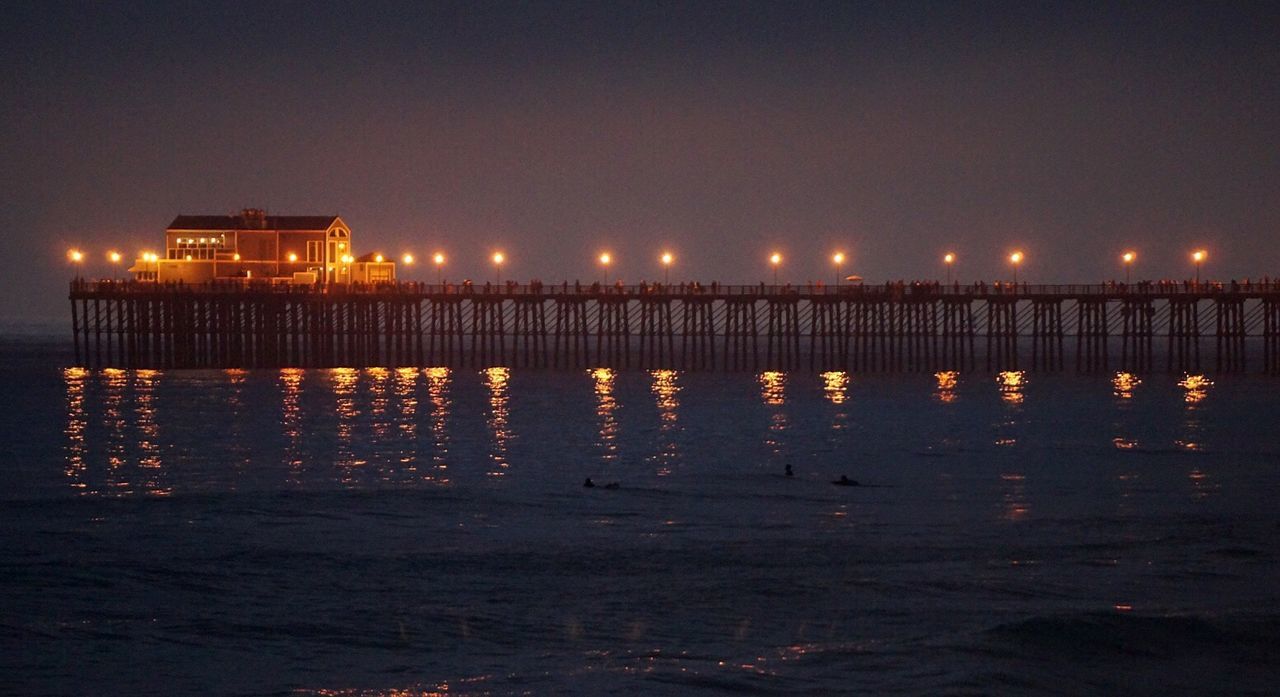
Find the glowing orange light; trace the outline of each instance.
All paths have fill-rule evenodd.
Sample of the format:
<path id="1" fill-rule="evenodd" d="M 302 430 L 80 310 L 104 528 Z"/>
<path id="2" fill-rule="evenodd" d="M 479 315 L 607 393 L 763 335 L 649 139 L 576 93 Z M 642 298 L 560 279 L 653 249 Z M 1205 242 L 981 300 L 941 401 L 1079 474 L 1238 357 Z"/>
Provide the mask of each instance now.
<path id="1" fill-rule="evenodd" d="M 770 257 L 770 263 L 775 266 L 779 265 L 782 260 L 782 255 L 779 253 L 773 253 Z"/>
<path id="2" fill-rule="evenodd" d="M 288 254 L 288 260 L 291 262 L 296 262 L 298 258 L 297 254 L 295 253 L 292 253 Z"/>
<path id="3" fill-rule="evenodd" d="M 1011 263 L 1015 264 L 1019 264 L 1023 261 L 1024 257 L 1023 253 L 1020 251 L 1015 251 L 1010 255 L 1009 259 Z"/>
<path id="4" fill-rule="evenodd" d="M 612 259 L 610 254 L 606 252 L 599 255 L 599 262 L 603 265 L 607 266 L 611 263 Z"/>
<path id="5" fill-rule="evenodd" d="M 495 252 L 492 257 L 492 261 L 497 265 L 501 265 L 505 260 L 505 255 L 501 252 Z"/>
<path id="6" fill-rule="evenodd" d="M 233 254 L 233 260 L 236 261 L 240 261 L 242 256 L 238 253 L 234 253 L 236 254 Z"/>
<path id="7" fill-rule="evenodd" d="M 954 253 L 946 253 L 943 258 L 944 264 L 951 264 L 955 262 L 956 256 Z"/>
<path id="8" fill-rule="evenodd" d="M 443 265 L 445 262 L 445 256 L 441 253 L 437 253 L 433 256 L 433 260 L 436 265 Z"/>
<path id="9" fill-rule="evenodd" d="M 108 253 L 109 260 L 113 263 L 119 263 L 122 257 L 120 253 L 113 250 Z"/>
<path id="10" fill-rule="evenodd" d="M 1203 250 L 1198 250 L 1192 253 L 1192 260 L 1198 263 L 1202 261 L 1207 258 L 1207 253 Z"/>
<path id="11" fill-rule="evenodd" d="M 192 261 L 193 259 L 192 255 L 188 254 L 185 256 L 185 260 L 188 261 Z"/>
<path id="12" fill-rule="evenodd" d="M 414 257 L 410 253 L 405 253 L 402 258 L 402 262 L 406 265 L 412 265 L 414 262 Z"/>
<path id="13" fill-rule="evenodd" d="M 341 257 L 341 261 L 346 264 L 352 263 L 355 259 L 350 255 L 344 255 Z"/>
<path id="14" fill-rule="evenodd" d="M 675 260 L 672 254 L 668 252 L 664 252 L 661 257 L 661 263 L 668 266 Z"/>
<path id="15" fill-rule="evenodd" d="M 376 263 L 381 263 L 385 260 L 382 254 L 377 254 L 374 258 Z"/>
<path id="16" fill-rule="evenodd" d="M 67 255 L 69 260 L 75 263 L 80 263 L 83 259 L 83 253 L 76 249 L 69 250 Z"/>
<path id="17" fill-rule="evenodd" d="M 1136 253 L 1131 251 L 1126 251 L 1122 256 L 1122 261 L 1127 264 L 1133 263 L 1136 259 Z"/>
<path id="18" fill-rule="evenodd" d="M 845 254 L 842 252 L 836 252 L 832 257 L 833 262 L 838 265 L 843 263 L 845 260 Z"/>

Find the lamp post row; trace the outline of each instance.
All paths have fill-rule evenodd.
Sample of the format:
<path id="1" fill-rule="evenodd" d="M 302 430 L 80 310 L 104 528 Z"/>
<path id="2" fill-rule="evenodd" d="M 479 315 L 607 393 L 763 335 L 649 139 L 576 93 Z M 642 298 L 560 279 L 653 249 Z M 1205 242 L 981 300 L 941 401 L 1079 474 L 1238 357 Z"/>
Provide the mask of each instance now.
<path id="1" fill-rule="evenodd" d="M 1138 257 L 1135 251 L 1125 251 L 1120 258 L 1125 270 L 1126 286 L 1131 282 L 1131 270 Z M 843 277 L 842 270 L 846 257 L 843 252 L 837 251 L 831 257 L 835 270 L 835 286 L 839 286 Z M 1190 253 L 1195 269 L 1195 281 L 1199 286 L 1201 265 L 1208 257 L 1206 250 L 1199 249 Z M 502 282 L 502 267 L 506 261 L 505 253 L 499 251 L 492 254 L 491 260 L 495 267 L 495 280 L 500 286 Z M 1018 268 L 1025 259 L 1024 253 L 1019 250 L 1011 253 L 1008 258 L 1012 268 L 1015 287 L 1018 281 Z M 676 258 L 669 252 L 663 252 L 659 258 L 664 272 L 664 283 L 669 284 L 669 271 Z M 85 252 L 74 248 L 67 251 L 67 258 L 78 270 L 86 260 Z M 784 258 L 780 253 L 773 252 L 768 259 L 772 269 L 774 286 L 778 285 L 778 270 Z M 952 283 L 952 270 L 958 256 L 953 252 L 947 252 L 942 258 L 947 274 L 947 284 Z M 438 252 L 431 257 L 436 267 L 438 282 L 443 282 L 443 269 L 446 259 L 444 253 Z M 611 253 L 605 252 L 598 257 L 598 261 L 604 270 L 614 262 Z M 119 264 L 123 259 L 123 255 L 114 249 L 106 253 L 111 264 Z M 416 263 L 413 254 L 407 253 L 400 259 L 408 267 Z M 146 251 L 141 258 L 151 262 L 158 261 L 158 256 Z M 289 254 L 289 260 L 294 263 L 297 259 L 297 254 Z M 378 260 L 382 261 L 382 256 L 378 254 Z"/>

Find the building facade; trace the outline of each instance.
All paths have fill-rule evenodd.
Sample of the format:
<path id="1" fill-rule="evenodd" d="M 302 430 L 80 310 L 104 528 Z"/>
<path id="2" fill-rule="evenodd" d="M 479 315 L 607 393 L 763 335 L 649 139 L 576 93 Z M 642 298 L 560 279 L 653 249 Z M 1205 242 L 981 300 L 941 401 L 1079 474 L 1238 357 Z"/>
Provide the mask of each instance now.
<path id="1" fill-rule="evenodd" d="M 139 281 L 200 283 L 223 279 L 269 279 L 275 282 L 310 284 L 378 283 L 395 281 L 395 263 L 374 255 L 356 256 L 351 230 L 339 216 L 273 216 L 260 209 L 244 209 L 238 214 L 221 216 L 195 215 L 178 215 L 166 229 L 164 253 L 145 253 L 130 270 Z"/>

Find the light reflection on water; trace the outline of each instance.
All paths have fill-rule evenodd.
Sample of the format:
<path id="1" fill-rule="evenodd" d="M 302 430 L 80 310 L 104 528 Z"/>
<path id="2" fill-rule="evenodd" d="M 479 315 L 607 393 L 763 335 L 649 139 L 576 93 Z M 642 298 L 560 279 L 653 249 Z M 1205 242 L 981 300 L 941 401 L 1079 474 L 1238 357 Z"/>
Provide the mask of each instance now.
<path id="1" fill-rule="evenodd" d="M 660 476 L 666 476 L 671 474 L 675 465 L 679 462 L 680 454 L 677 438 L 681 431 L 679 416 L 679 394 L 681 389 L 678 383 L 679 372 L 674 370 L 654 370 L 649 373 L 652 380 L 651 389 L 659 414 L 659 448 L 656 458 L 650 458 L 650 462 L 656 460 L 657 468 L 656 473 Z"/>
<path id="2" fill-rule="evenodd" d="M 1184 391 L 1183 401 L 1185 405 L 1182 425 L 1183 429 L 1182 436 L 1175 441 L 1175 445 L 1186 451 L 1198 451 L 1204 449 L 1203 437 L 1204 425 L 1202 411 L 1210 389 L 1214 383 L 1205 376 L 1206 375 L 1186 375 L 1177 383 Z"/>
<path id="3" fill-rule="evenodd" d="M 413 368 L 400 368 L 395 371 L 394 396 L 399 406 L 396 425 L 396 436 L 394 441 L 398 447 L 396 460 L 399 470 L 411 478 L 418 478 L 418 438 L 417 411 L 418 407 L 417 390 L 418 370 Z"/>
<path id="4" fill-rule="evenodd" d="M 617 411 L 618 405 L 615 390 L 616 372 L 609 368 L 597 368 L 589 372 L 594 381 L 594 392 L 596 399 L 596 415 L 598 422 L 598 431 L 596 443 L 602 463 L 607 465 L 616 463 L 618 459 L 618 439 L 619 431 Z"/>
<path id="5" fill-rule="evenodd" d="M 960 375 L 958 371 L 942 371 L 935 374 L 936 384 L 936 388 L 934 394 L 935 399 L 941 403 L 948 404 L 955 402 L 957 398 L 957 387 Z"/>
<path id="6" fill-rule="evenodd" d="M 299 471 L 302 467 L 304 458 L 303 445 L 301 398 L 302 384 L 305 373 L 302 369 L 287 368 L 280 371 L 279 384 L 281 395 L 281 411 L 280 420 L 282 432 L 286 440 L 285 461 L 291 473 L 291 482 L 299 482 Z"/>
<path id="7" fill-rule="evenodd" d="M 508 455 L 508 445 L 511 435 L 509 428 L 509 402 L 508 385 L 510 377 L 510 369 L 505 367 L 492 367 L 483 371 L 484 383 L 488 391 L 489 407 L 487 421 L 491 437 L 489 452 L 490 467 L 487 474 L 492 477 L 504 476 L 509 468 Z"/>
<path id="8" fill-rule="evenodd" d="M 1128 372 L 1116 372 L 1112 380 L 1113 390 L 1114 395 L 1121 400 L 1130 400 L 1133 398 L 1135 389 L 1142 384 L 1142 380 L 1138 376 Z"/>
<path id="9" fill-rule="evenodd" d="M 429 476 L 429 480 L 442 484 L 450 483 L 448 475 L 449 466 L 448 462 L 450 451 L 449 418 L 452 405 L 450 394 L 451 370 L 446 367 L 434 367 L 426 369 L 425 373 L 427 380 L 427 395 L 431 406 L 430 417 L 430 429 L 432 440 L 432 471 Z"/>
<path id="10" fill-rule="evenodd" d="M 82 368 L 68 368 L 63 371 L 66 393 L 66 425 L 64 429 L 66 461 L 64 471 L 72 488 L 88 494 L 85 480 L 87 447 L 86 438 L 87 421 L 85 389 L 89 371 Z"/>
<path id="11" fill-rule="evenodd" d="M 956 373 L 938 373 L 925 386 L 908 379 L 868 378 L 867 410 L 849 410 L 850 374 L 762 372 L 753 376 L 754 394 L 742 394 L 740 377 L 689 375 L 671 369 L 632 374 L 599 367 L 587 371 L 590 383 L 534 372 L 518 389 L 554 394 L 529 401 L 549 409 L 544 420 L 569 420 L 573 403 L 589 405 L 590 422 L 556 424 L 551 431 L 582 432 L 583 453 L 563 452 L 574 440 L 540 440 L 527 446 L 535 468 L 577 457 L 621 468 L 623 451 L 643 453 L 649 476 L 667 477 L 696 455 L 697 473 L 731 462 L 780 470 L 780 461 L 832 461 L 810 471 L 838 476 L 854 453 L 885 449 L 895 439 L 917 439 L 907 450 L 939 458 L 966 457 L 996 446 L 1022 458 L 1064 438 L 1113 451 L 1207 452 L 1222 424 L 1210 417 L 1212 381 L 1201 375 L 1146 384 L 1136 374 L 1116 373 L 1103 382 L 1072 378 L 1044 383 L 1045 399 L 1025 402 L 1026 375 L 1013 371 L 998 374 L 994 390 L 987 379 L 962 384 Z M 235 486 L 279 465 L 278 480 L 298 485 L 325 479 L 350 487 L 418 482 L 448 484 L 470 476 L 502 477 L 512 472 L 513 412 L 521 402 L 509 368 L 495 367 L 461 376 L 447 368 L 173 372 L 64 369 L 61 479 L 78 493 L 111 496 L 168 494 L 190 486 Z M 1099 420 L 1093 431 L 1059 433 L 1057 399 L 1068 405 L 1092 398 L 1097 406 L 1080 414 Z M 1025 491 L 1011 484 L 1041 473 L 1021 467 L 1003 467 L 1007 518 L 1028 510 Z M 1216 491 L 1215 471 L 1198 464 L 1182 470 L 1200 497 Z M 953 406 L 956 395 L 985 394 L 998 400 L 965 398 L 966 409 L 946 408 L 946 420 L 910 401 L 916 399 Z M 646 384 L 653 408 L 623 409 L 636 395 L 626 386 Z M 1137 469 L 1120 466 L 1109 478 L 1132 485 Z M 483 412 L 456 409 L 458 390 L 467 405 L 483 403 Z M 762 407 L 766 420 L 756 422 L 740 417 Z M 619 470 L 614 476 L 643 476 Z"/>
<path id="12" fill-rule="evenodd" d="M 1015 434 L 1019 425 L 1019 417 L 1025 398 L 1023 391 L 1027 383 L 1025 371 L 1002 371 L 995 376 L 1002 402 L 1009 408 L 1005 411 L 997 437 L 994 442 L 997 447 L 1011 447 L 1018 444 L 1018 438 Z"/>
<path id="13" fill-rule="evenodd" d="M 139 467 L 142 471 L 143 480 L 142 485 L 144 491 L 151 495 L 162 496 L 171 494 L 172 490 L 164 485 L 165 472 L 161 456 L 155 400 L 156 384 L 159 372 L 155 370 L 137 370 L 135 376 L 134 396 L 135 402 L 135 420 L 137 432 L 137 446 L 139 453 Z"/>
<path id="14" fill-rule="evenodd" d="M 758 376 L 763 404 L 775 408 L 771 410 L 769 426 L 764 439 L 765 447 L 773 460 L 785 459 L 786 432 L 789 428 L 789 422 L 786 410 L 777 407 L 785 407 L 787 377 L 786 373 L 775 371 L 765 371 Z"/>
<path id="15" fill-rule="evenodd" d="M 1024 390 L 1027 383 L 1025 371 L 1002 371 L 997 376 L 996 380 L 999 387 L 1002 400 L 1006 403 L 1012 405 L 1021 405 L 1025 399 Z"/>
<path id="16" fill-rule="evenodd" d="M 347 485 L 354 485 L 358 481 L 353 469 L 366 463 L 358 458 L 353 448 L 355 425 L 360 413 L 356 401 L 356 390 L 359 378 L 358 371 L 352 368 L 334 368 L 329 371 L 329 381 L 333 397 L 334 411 L 337 417 L 335 429 L 336 444 L 334 456 L 334 463 L 339 471 L 340 482 Z"/>
<path id="17" fill-rule="evenodd" d="M 124 414 L 125 393 L 128 386 L 128 373 L 121 369 L 105 369 L 103 375 L 106 391 L 104 402 L 104 421 L 107 426 L 108 438 L 107 456 L 108 472 L 107 486 L 116 494 L 125 495 L 130 493 L 127 472 L 123 471 L 127 446 L 126 420 Z"/>

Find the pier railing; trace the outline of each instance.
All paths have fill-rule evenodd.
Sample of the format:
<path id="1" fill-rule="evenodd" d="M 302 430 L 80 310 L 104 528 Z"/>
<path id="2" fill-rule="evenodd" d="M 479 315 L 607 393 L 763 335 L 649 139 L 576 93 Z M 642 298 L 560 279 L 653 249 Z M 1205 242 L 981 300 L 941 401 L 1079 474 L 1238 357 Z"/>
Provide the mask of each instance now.
<path id="1" fill-rule="evenodd" d="M 75 279 L 70 286 L 76 361 L 84 365 L 153 368 L 395 366 L 484 366 L 664 368 L 699 370 L 799 369 L 873 371 L 928 371 L 975 368 L 1061 370 L 1071 355 L 1077 369 L 1262 371 L 1280 374 L 1280 283 L 1195 281 L 1045 285 L 1041 284 L 904 282 L 872 284 L 736 285 L 690 282 L 665 284 L 406 282 L 370 285 L 299 285 L 247 279 L 197 284 Z"/>
<path id="2" fill-rule="evenodd" d="M 195 284 L 102 279 L 96 280 L 76 279 L 71 282 L 71 294 L 184 292 L 199 293 L 266 293 L 292 295 L 321 293 L 331 295 L 397 294 L 402 295 L 483 295 L 552 297 L 563 296 L 651 296 L 655 295 L 707 297 L 866 297 L 887 296 L 923 298 L 936 297 L 984 298 L 994 296 L 1009 296 L 1057 298 L 1142 296 L 1147 297 L 1186 296 L 1220 297 L 1226 295 L 1256 298 L 1280 293 L 1280 281 L 1199 281 L 1142 281 L 1129 284 L 1113 282 L 1086 284 L 1041 284 L 989 282 L 961 283 L 919 282 L 853 283 L 837 285 L 817 284 L 726 284 L 697 282 L 621 284 L 584 283 L 448 282 L 436 283 L 409 281 L 371 284 L 297 284 L 256 279 L 228 280 Z"/>

